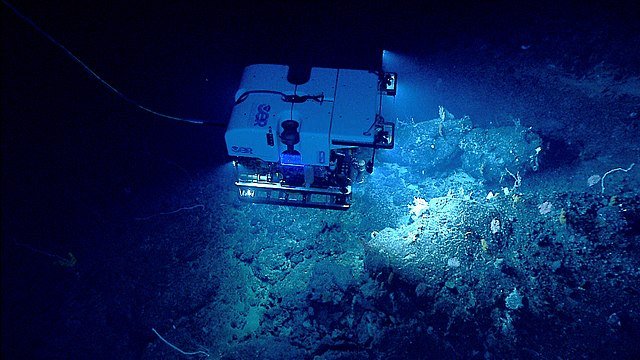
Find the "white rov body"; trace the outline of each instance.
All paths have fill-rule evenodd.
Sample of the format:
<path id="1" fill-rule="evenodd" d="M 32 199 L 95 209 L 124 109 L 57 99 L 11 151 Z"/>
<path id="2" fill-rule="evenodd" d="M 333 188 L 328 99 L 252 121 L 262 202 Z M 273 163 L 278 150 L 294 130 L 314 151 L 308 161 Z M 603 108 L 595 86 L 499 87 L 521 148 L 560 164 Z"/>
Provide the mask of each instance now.
<path id="1" fill-rule="evenodd" d="M 305 82 L 296 84 L 289 81 L 289 67 L 281 65 L 252 65 L 245 69 L 236 98 L 236 102 L 225 136 L 229 155 L 234 157 L 240 198 L 246 201 L 290 205 L 346 209 L 350 206 L 352 177 L 360 179 L 364 171 L 372 169 L 375 148 L 393 148 L 394 123 L 386 122 L 381 113 L 383 98 L 387 95 L 395 95 L 395 74 L 379 74 L 367 71 L 323 68 L 312 68 Z M 362 155 L 372 159 L 368 163 L 363 160 Z M 359 148 L 369 148 L 374 150 L 363 151 Z"/>

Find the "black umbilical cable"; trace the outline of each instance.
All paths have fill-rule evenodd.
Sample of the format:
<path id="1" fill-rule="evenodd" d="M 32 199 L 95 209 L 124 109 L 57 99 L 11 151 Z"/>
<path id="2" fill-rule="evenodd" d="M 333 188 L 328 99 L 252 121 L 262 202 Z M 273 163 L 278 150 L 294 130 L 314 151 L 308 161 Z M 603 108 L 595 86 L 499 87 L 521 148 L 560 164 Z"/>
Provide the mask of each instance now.
<path id="1" fill-rule="evenodd" d="M 226 127 L 226 124 L 214 121 L 195 119 L 191 119 L 165 114 L 151 109 L 142 105 L 124 94 L 102 78 L 84 62 L 69 50 L 51 35 L 41 28 L 33 21 L 8 2 L 6 0 L 2 0 L 2 3 L 13 12 L 16 16 L 29 25 L 48 40 L 59 48 L 64 51 L 67 56 L 77 63 L 88 73 L 93 77 L 98 80 L 101 84 L 114 93 L 126 102 L 144 111 L 152 114 L 161 117 L 176 121 L 199 125 L 205 125 Z"/>

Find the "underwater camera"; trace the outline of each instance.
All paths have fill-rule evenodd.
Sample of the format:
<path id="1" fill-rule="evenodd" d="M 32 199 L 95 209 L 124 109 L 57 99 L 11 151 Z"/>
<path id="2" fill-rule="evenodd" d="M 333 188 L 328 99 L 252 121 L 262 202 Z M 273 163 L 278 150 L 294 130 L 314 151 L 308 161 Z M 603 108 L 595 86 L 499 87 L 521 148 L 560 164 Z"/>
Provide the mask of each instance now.
<path id="1" fill-rule="evenodd" d="M 395 122 L 386 121 L 382 113 L 383 105 L 393 100 L 397 89 L 397 74 L 388 72 L 329 68 L 308 68 L 305 76 L 300 77 L 298 70 L 284 65 L 258 64 L 245 68 L 225 136 L 228 154 L 233 157 L 239 199 L 250 202 L 347 210 L 352 204 L 352 184 L 364 181 L 366 173 L 372 173 L 376 150 L 394 148 Z M 293 78 L 303 78 L 294 82 Z"/>

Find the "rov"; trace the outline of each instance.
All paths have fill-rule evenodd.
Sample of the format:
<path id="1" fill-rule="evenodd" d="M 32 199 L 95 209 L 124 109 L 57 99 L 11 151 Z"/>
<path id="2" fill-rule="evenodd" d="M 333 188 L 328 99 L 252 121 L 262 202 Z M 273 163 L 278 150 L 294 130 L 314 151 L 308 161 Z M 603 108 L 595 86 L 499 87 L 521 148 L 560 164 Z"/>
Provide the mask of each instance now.
<path id="1" fill-rule="evenodd" d="M 362 70 L 323 68 L 311 68 L 308 80 L 303 83 L 291 83 L 288 66 L 259 64 L 245 68 L 236 97 L 236 101 L 225 135 L 228 152 L 233 159 L 239 198 L 250 202 L 347 210 L 352 204 L 352 184 L 364 181 L 365 173 L 372 173 L 376 150 L 394 148 L 395 123 L 385 119 L 383 111 L 396 95 L 397 74 Z"/>

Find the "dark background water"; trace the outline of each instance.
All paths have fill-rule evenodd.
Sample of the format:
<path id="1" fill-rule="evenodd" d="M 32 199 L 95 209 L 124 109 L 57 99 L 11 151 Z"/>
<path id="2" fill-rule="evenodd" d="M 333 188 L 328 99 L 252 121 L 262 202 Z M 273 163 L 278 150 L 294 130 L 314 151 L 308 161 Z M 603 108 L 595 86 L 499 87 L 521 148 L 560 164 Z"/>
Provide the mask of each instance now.
<path id="1" fill-rule="evenodd" d="M 429 2 L 354 1 L 330 2 L 192 2 L 132 4 L 128 2 L 19 2 L 13 4 L 124 94 L 155 110 L 184 117 L 207 119 L 222 125 L 227 121 L 242 68 L 251 63 L 307 64 L 350 68 L 370 68 L 379 64 L 382 48 L 415 57 L 441 59 L 430 64 L 435 81 L 463 58 L 470 63 L 496 61 L 496 71 L 509 73 L 509 66 L 500 67 L 501 60 L 537 63 L 547 61 L 579 79 L 602 61 L 615 67 L 620 80 L 640 73 L 638 7 L 632 2 L 525 2 L 509 1 L 433 3 Z M 73 285 L 67 272 L 50 272 L 50 258 L 32 252 L 20 243 L 61 255 L 74 248 L 79 259 L 98 262 L 101 256 L 117 257 L 118 249 L 127 249 L 126 238 L 103 238 L 95 234 L 103 226 L 111 234 L 118 233 L 118 221 L 141 214 L 139 204 L 168 191 L 183 178 L 205 173 L 227 161 L 222 128 L 180 124 L 144 113 L 109 92 L 58 49 L 2 5 L 2 230 L 3 354 L 16 358 L 38 348 L 56 309 Z M 453 113 L 483 115 L 483 104 L 447 98 Z M 100 288 L 110 281 L 95 268 L 81 289 Z M 482 85 L 452 84 L 469 95 L 480 90 Z M 474 82 L 479 77 L 471 66 L 459 70 Z M 450 95 L 445 90 L 430 100 L 435 106 Z M 442 53 L 452 53 L 452 63 L 443 60 Z M 532 46 L 525 55 L 521 46 Z M 74 295 L 82 303 L 82 292 Z M 504 98 L 493 99 L 498 106 Z"/>

